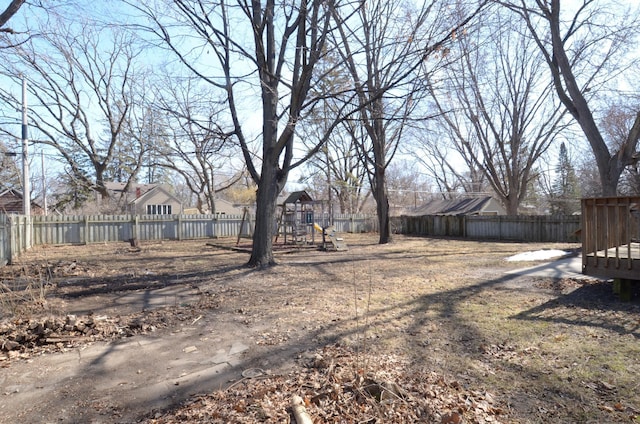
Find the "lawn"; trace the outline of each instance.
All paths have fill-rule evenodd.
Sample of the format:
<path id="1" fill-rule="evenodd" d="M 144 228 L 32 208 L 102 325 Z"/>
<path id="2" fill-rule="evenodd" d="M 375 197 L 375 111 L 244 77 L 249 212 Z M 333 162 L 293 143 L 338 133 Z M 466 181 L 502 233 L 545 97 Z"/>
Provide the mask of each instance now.
<path id="1" fill-rule="evenodd" d="M 261 375 L 237 378 L 222 387 L 169 402 L 161 409 L 133 411 L 136 420 L 160 423 L 185 422 L 287 422 L 294 419 L 288 402 L 297 394 L 314 422 L 408 423 L 413 422 L 592 423 L 639 422 L 640 410 L 638 374 L 640 370 L 640 306 L 637 300 L 621 303 L 612 292 L 611 283 L 579 279 L 553 279 L 509 274 L 505 272 L 537 263 L 508 262 L 504 259 L 521 252 L 543 249 L 575 249 L 578 245 L 487 242 L 395 236 L 392 244 L 377 246 L 375 235 L 345 235 L 349 252 L 324 252 L 313 249 L 284 249 L 277 254 L 278 266 L 264 270 L 245 269 L 246 253 L 228 250 L 232 240 L 143 243 L 139 252 L 122 244 L 89 246 L 37 247 L 22 257 L 18 264 L 0 271 L 4 288 L 2 338 L 9 342 L 35 322 L 86 310 L 121 321 L 146 319 L 146 325 L 168 332 L 181 321 L 172 318 L 181 309 L 196 321 L 203 316 L 225 323 L 239 324 L 250 334 L 244 369 L 252 365 Z M 137 309 L 135 304 L 116 306 L 108 300 L 141 290 L 174 288 L 182 286 L 196 287 L 199 295 L 167 306 Z M 3 372 L 19 366 L 34 356 L 54 357 L 64 351 L 82 348 L 83 337 L 76 337 L 71 344 L 23 343 L 2 354 Z M 99 327 L 92 336 L 91 343 L 112 341 L 119 336 Z M 145 334 L 145 326 L 134 325 L 124 336 L 139 337 Z M 30 286 L 30 290 L 10 299 L 6 289 Z"/>

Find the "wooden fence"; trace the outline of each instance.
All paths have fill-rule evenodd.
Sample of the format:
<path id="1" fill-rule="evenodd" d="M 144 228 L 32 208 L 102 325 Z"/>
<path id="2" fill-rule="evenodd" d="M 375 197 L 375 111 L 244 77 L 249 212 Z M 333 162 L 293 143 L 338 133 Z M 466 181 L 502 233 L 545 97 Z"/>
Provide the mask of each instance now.
<path id="1" fill-rule="evenodd" d="M 253 230 L 253 220 L 243 220 L 242 216 L 224 215 L 128 215 L 38 216 L 0 215 L 0 266 L 7 264 L 33 245 L 85 244 L 126 241 L 133 238 L 140 240 L 188 240 L 221 237 L 236 237 L 240 234 L 250 235 Z M 580 216 L 561 217 L 549 216 L 436 216 L 411 217 L 404 216 L 391 219 L 392 232 L 414 235 L 459 237 L 463 238 L 541 242 L 579 242 L 576 232 L 580 227 Z M 379 229 L 375 215 L 334 215 L 334 228 L 341 233 L 374 232 Z"/>
<path id="2" fill-rule="evenodd" d="M 28 217 L 15 215 L 4 215 L 0 214 L 0 266 L 3 266 L 11 262 L 12 259 L 28 249 L 32 246 L 32 241 L 31 222 Z"/>
<path id="3" fill-rule="evenodd" d="M 402 216 L 394 221 L 396 232 L 405 234 L 444 237 L 457 237 L 475 239 L 539 242 L 580 242 L 578 232 L 581 225 L 580 216 L 422 216 L 418 217 L 408 216 Z"/>
<path id="4" fill-rule="evenodd" d="M 253 231 L 253 217 L 245 219 L 240 215 L 113 215 L 33 216 L 29 218 L 19 215 L 0 215 L 0 266 L 7 264 L 31 246 L 40 245 L 85 244 L 126 241 L 135 238 L 141 241 L 148 240 L 189 240 L 222 237 L 235 237 L 239 235 L 250 235 Z M 334 228 L 339 232 L 355 232 L 376 231 L 376 218 L 366 215 L 336 215 L 334 219 Z"/>
<path id="5" fill-rule="evenodd" d="M 241 231 L 250 234 L 250 222 L 242 220 L 242 216 L 228 215 L 86 215 L 82 216 L 33 216 L 32 221 L 33 245 L 50 244 L 86 244 L 125 241 L 135 238 L 142 241 L 147 240 L 179 240 L 237 236 Z"/>

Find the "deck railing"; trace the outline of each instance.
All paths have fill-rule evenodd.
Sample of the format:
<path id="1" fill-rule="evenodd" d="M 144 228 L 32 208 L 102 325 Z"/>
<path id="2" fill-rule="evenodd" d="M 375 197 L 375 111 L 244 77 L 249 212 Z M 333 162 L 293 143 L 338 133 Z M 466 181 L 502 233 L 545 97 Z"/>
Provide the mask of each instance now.
<path id="1" fill-rule="evenodd" d="M 601 277 L 640 280 L 640 196 L 629 196 L 625 197 L 615 197 L 587 198 L 582 200 L 582 215 L 583 221 L 582 232 L 583 272 L 587 274 Z"/>

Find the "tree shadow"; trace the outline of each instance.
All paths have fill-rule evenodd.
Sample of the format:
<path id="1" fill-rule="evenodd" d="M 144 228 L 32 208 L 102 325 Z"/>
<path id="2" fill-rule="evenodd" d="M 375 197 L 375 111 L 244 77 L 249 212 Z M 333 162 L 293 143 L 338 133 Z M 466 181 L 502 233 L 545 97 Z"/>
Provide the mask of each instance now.
<path id="1" fill-rule="evenodd" d="M 365 313 L 371 317 L 370 325 L 375 326 L 377 320 L 390 324 L 401 319 L 409 323 L 402 329 L 408 338 L 424 332 L 426 327 L 435 321 L 443 327 L 453 350 L 462 353 L 470 360 L 487 361 L 479 347 L 491 336 L 484 334 L 474 322 L 470 322 L 465 313 L 466 304 L 485 292 L 503 292 L 514 289 L 507 287 L 522 276 L 507 274 L 494 278 L 485 279 L 453 289 L 438 291 L 413 297 L 401 302 L 390 301 L 372 308 Z M 184 381 L 178 385 L 159 386 L 153 398 L 130 400 L 136 411 L 171 411 L 180 407 L 180 403 L 196 393 L 224 389 L 240 378 L 242 369 L 268 361 L 273 368 L 284 366 L 303 351 L 310 350 L 347 339 L 358 340 L 367 330 L 352 315 L 306 330 L 304 335 L 270 348 L 259 349 L 243 356 L 239 362 L 220 369 L 219 373 L 195 382 Z M 638 337 L 637 320 L 635 329 L 630 332 L 625 326 L 631 322 L 616 326 L 613 315 L 604 323 L 593 317 L 587 318 L 570 316 L 570 310 L 583 309 L 601 311 L 608 307 L 614 312 L 623 311 L 638 312 L 637 305 L 612 301 L 609 288 L 609 299 L 605 298 L 603 288 L 584 286 L 571 293 L 520 313 L 510 318 L 522 320 L 546 320 L 574 325 L 598 326 Z M 225 275 L 229 273 L 234 279 L 256 276 L 248 282 L 260 284 L 259 276 L 268 271 L 258 271 L 234 264 L 203 272 L 143 276 L 141 280 L 118 286 L 118 276 L 97 282 L 85 281 L 86 288 L 79 282 L 79 297 L 102 293 L 100 283 L 120 287 L 123 291 L 160 289 L 171 286 L 213 284 L 219 287 L 225 286 Z M 372 252 L 364 256 L 327 256 L 325 260 L 289 263 L 285 264 L 300 270 L 300 278 L 288 285 L 262 291 L 278 299 L 292 294 L 293 284 L 304 284 L 304 269 L 310 267 L 337 284 L 349 284 L 350 277 L 345 279 L 344 273 L 352 271 L 344 267 L 355 263 L 362 267 L 367 261 L 387 261 L 395 259 L 395 255 L 385 252 Z M 534 367 L 510 363 L 504 360 L 496 360 L 495 366 L 515 370 L 523 381 L 545 380 L 544 385 L 554 397 L 560 399 L 581 400 L 581 395 L 578 388 L 572 391 L 554 381 Z M 89 382 L 107 377 L 110 369 L 107 365 L 120 350 L 122 342 L 112 342 L 100 356 L 78 368 L 77 374 Z M 69 411 L 68 422 L 82 422 L 90 418 L 93 411 Z M 413 362 L 422 361 L 428 356 L 430 347 L 426 345 L 423 349 L 408 352 Z M 375 349 L 394 335 L 381 332 L 371 341 L 369 349 Z M 217 344 L 226 349 L 233 338 L 244 338 L 246 334 L 234 334 Z M 223 310 L 210 310 L 211 318 L 228 319 Z M 530 393 L 522 402 L 534 404 L 536 393 Z M 138 420 L 149 416 L 125 416 L 125 418 Z M 413 259 L 424 259 L 424 255 L 411 255 Z M 581 296 L 581 289 L 594 291 Z M 163 358 L 148 358 L 161 364 Z M 284 308 L 273 313 L 288 313 Z M 314 288 L 306 287 L 309 293 Z"/>
<path id="2" fill-rule="evenodd" d="M 640 314 L 640 303 L 637 298 L 631 302 L 622 302 L 613 292 L 613 283 L 605 281 L 590 281 L 584 280 L 579 287 L 566 294 L 561 295 L 542 304 L 516 314 L 512 318 L 521 320 L 534 321 L 542 321 L 569 325 L 600 328 L 615 332 L 621 335 L 632 335 L 636 338 L 640 338 L 640 322 L 637 318 Z"/>

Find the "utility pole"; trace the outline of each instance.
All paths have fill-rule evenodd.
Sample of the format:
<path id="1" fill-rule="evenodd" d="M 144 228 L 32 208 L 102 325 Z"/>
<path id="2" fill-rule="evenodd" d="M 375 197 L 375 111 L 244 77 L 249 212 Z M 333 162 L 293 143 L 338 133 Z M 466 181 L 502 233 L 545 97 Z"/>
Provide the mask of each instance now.
<path id="1" fill-rule="evenodd" d="M 28 217 L 31 215 L 30 194 L 30 187 L 28 155 L 28 140 L 27 117 L 27 85 L 26 80 L 23 76 L 22 83 L 22 154 L 23 176 L 23 214 Z"/>
<path id="2" fill-rule="evenodd" d="M 48 213 L 48 210 L 46 192 L 46 178 L 44 162 L 44 153 L 45 152 L 41 151 L 41 162 L 42 184 L 42 191 L 43 203 L 44 213 L 45 217 Z"/>

